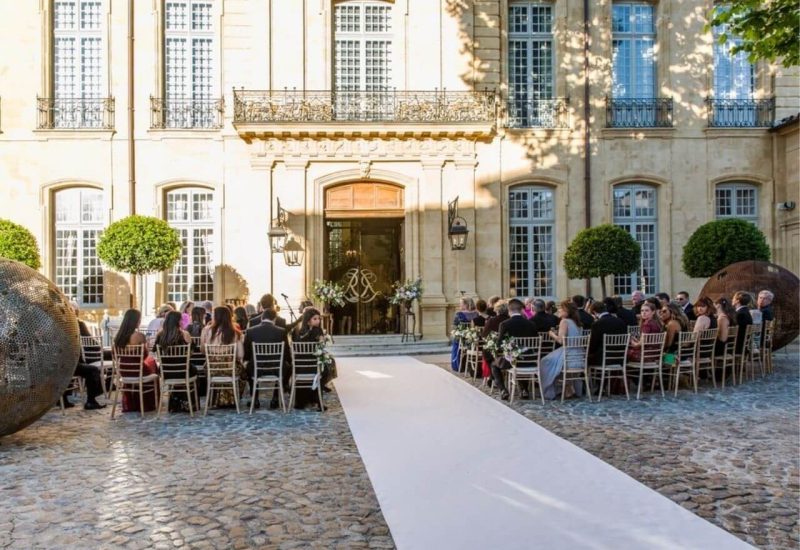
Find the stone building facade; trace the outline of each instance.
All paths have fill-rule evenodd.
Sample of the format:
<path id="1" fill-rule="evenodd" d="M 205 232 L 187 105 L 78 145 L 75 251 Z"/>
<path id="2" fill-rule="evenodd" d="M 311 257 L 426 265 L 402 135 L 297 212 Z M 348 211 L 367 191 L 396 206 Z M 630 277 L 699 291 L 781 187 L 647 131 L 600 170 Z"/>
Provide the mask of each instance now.
<path id="1" fill-rule="evenodd" d="M 798 114 L 798 72 L 762 62 L 754 66 L 715 44 L 704 28 L 711 0 L 643 2 L 597 0 L 584 15 L 582 1 L 440 0 L 38 0 L 0 3 L 0 178 L 4 191 L 0 216 L 23 224 L 35 234 L 41 246 L 43 270 L 88 312 L 117 311 L 130 304 L 130 277 L 104 270 L 95 253 L 96 240 L 105 225 L 133 213 L 164 218 L 180 231 L 186 249 L 172 272 L 148 277 L 144 294 L 148 311 L 163 300 L 255 301 L 263 292 L 284 293 L 295 306 L 317 279 L 336 279 L 347 285 L 353 303 L 338 313 L 336 332 L 395 331 L 398 311 L 384 303 L 392 281 L 422 277 L 426 293 L 417 310 L 418 327 L 431 337 L 443 337 L 460 295 L 562 297 L 587 291 L 586 283 L 565 277 L 562 259 L 567 245 L 586 224 L 617 223 L 641 241 L 644 252 L 640 272 L 609 279 L 609 289 L 624 295 L 635 289 L 696 292 L 703 285 L 680 271 L 681 250 L 692 230 L 715 217 L 738 216 L 755 222 L 768 237 L 776 262 L 799 271 L 797 210 L 786 209 L 798 197 L 797 123 L 769 132 L 774 121 Z M 279 220 L 303 251 L 302 264 L 294 267 L 271 249 L 268 231 Z M 469 231 L 466 250 L 450 250 L 447 207 L 455 200 Z M 598 280 L 588 291 L 599 294 Z"/>

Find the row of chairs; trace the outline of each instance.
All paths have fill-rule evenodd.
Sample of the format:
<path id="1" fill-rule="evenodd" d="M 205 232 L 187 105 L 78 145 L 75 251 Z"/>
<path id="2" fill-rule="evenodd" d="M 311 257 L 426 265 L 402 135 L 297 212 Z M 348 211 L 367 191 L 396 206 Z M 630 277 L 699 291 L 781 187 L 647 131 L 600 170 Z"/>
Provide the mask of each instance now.
<path id="1" fill-rule="evenodd" d="M 144 363 L 146 346 L 142 344 L 112 349 L 112 361 L 103 360 L 103 350 L 98 337 L 81 337 L 82 362 L 99 368 L 106 398 L 111 394 L 112 404 L 111 418 L 115 416 L 119 395 L 126 392 L 139 393 L 140 412 L 144 417 L 144 395 L 156 392 L 156 387 L 161 386 L 161 397 L 158 402 L 156 415 L 160 415 L 163 398 L 175 392 L 185 392 L 188 396 L 190 415 L 194 415 L 195 407 L 199 409 L 198 376 L 191 373 L 191 365 L 205 372 L 207 394 L 203 415 L 206 415 L 214 393 L 225 390 L 232 390 L 237 412 L 241 412 L 239 400 L 240 382 L 235 345 L 206 345 L 198 365 L 198 346 L 188 344 L 156 349 L 156 356 L 159 367 L 159 374 L 146 374 Z M 293 408 L 297 389 L 315 389 L 322 405 L 321 371 L 315 353 L 319 344 L 313 342 L 293 342 L 289 350 L 284 349 L 284 343 L 253 344 L 253 371 L 250 407 L 251 415 L 259 391 L 278 389 L 281 409 L 286 413 L 287 407 L 283 384 L 284 357 L 287 352 L 292 354 L 292 371 L 289 378 L 290 389 L 288 408 Z M 109 386 L 105 381 L 109 374 L 112 382 Z"/>
<path id="2" fill-rule="evenodd" d="M 726 342 L 721 354 L 716 354 L 717 328 L 696 332 L 679 332 L 674 361 L 665 362 L 664 346 L 666 332 L 640 335 L 637 330 L 630 330 L 628 334 L 604 335 L 602 361 L 596 365 L 588 365 L 589 335 L 584 332 L 583 336 L 565 338 L 561 369 L 562 384 L 561 401 L 565 398 L 567 382 L 581 379 L 588 389 L 587 394 L 591 402 L 593 381 L 599 381 L 598 401 L 602 399 L 604 388 L 610 395 L 612 379 L 621 379 L 627 399 L 629 399 L 628 377 L 634 377 L 637 381 L 636 399 L 640 398 L 644 376 L 652 376 L 651 391 L 655 390 L 656 380 L 663 397 L 665 393 L 664 376 L 669 378 L 671 387 L 677 395 L 681 375 L 689 376 L 693 389 L 696 394 L 701 371 L 708 372 L 713 385 L 717 386 L 716 371 L 721 370 L 721 383 L 723 388 L 729 373 L 733 384 L 754 378 L 757 365 L 762 376 L 772 372 L 772 356 L 773 320 L 764 325 L 756 324 L 747 326 L 742 347 L 738 345 L 738 331 L 733 331 Z M 538 336 L 515 339 L 522 352 L 514 365 L 507 372 L 510 397 L 512 403 L 517 388 L 523 381 L 531 384 L 534 399 L 537 385 L 543 404 L 544 398 L 540 368 L 541 360 L 555 349 L 556 343 L 546 332 Z M 477 340 L 464 349 L 463 372 L 477 378 L 483 354 L 483 341 Z M 638 360 L 629 359 L 629 351 L 633 337 L 641 343 Z"/>

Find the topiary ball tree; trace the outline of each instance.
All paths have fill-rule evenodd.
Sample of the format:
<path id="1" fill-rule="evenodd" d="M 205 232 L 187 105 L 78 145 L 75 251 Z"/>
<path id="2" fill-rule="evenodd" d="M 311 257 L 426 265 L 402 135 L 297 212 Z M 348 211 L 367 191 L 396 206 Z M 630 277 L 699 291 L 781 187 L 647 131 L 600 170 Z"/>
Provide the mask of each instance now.
<path id="1" fill-rule="evenodd" d="M 38 269 L 41 265 L 39 250 L 35 237 L 29 230 L 22 226 L 7 220 L 0 219 L 0 257 L 18 261 L 34 269 Z"/>
<path id="2" fill-rule="evenodd" d="M 738 219 L 724 219 L 710 222 L 699 227 L 691 236 L 683 248 L 682 263 L 683 271 L 691 277 L 709 277 L 718 271 L 733 263 L 750 260 L 757 261 L 770 261 L 770 251 L 763 233 L 752 223 Z"/>
<path id="3" fill-rule="evenodd" d="M 622 228 L 609 224 L 605 224 L 581 230 L 567 248 L 564 258 L 564 265 L 567 276 L 571 279 L 590 279 L 596 277 L 600 278 L 603 297 L 607 296 L 605 279 L 607 275 L 630 274 L 640 267 L 641 247 L 631 235 Z"/>
<path id="4" fill-rule="evenodd" d="M 110 225 L 103 233 L 97 245 L 98 256 L 103 262 L 115 270 L 136 276 L 137 287 L 137 303 L 140 310 L 142 306 L 142 276 L 146 274 L 160 272 L 170 269 L 180 257 L 182 245 L 178 232 L 164 221 L 154 217 L 138 216 L 129 216 Z"/>

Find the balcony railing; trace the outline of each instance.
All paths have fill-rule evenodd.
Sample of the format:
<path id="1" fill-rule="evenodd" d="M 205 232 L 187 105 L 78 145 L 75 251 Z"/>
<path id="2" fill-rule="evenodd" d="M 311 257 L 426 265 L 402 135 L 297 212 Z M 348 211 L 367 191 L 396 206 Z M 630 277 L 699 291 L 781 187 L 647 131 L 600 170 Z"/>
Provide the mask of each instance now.
<path id="1" fill-rule="evenodd" d="M 511 97 L 508 101 L 508 126 L 512 128 L 565 128 L 569 127 L 568 112 L 569 98 L 538 99 L 520 98 Z"/>
<path id="2" fill-rule="evenodd" d="M 775 117 L 775 98 L 763 99 L 714 99 L 710 98 L 706 100 L 708 112 L 708 126 L 713 127 L 742 128 L 749 128 L 769 127 L 773 125 Z"/>
<path id="3" fill-rule="evenodd" d="M 673 126 L 673 103 L 672 98 L 610 98 L 606 97 L 606 127 L 611 128 L 668 128 Z"/>
<path id="4" fill-rule="evenodd" d="M 261 91 L 245 90 L 234 90 L 234 123 L 251 123 L 262 124 L 281 123 L 380 122 L 403 123 L 494 123 L 496 117 L 494 92 L 448 91 L 441 90 L 425 91 L 320 91 L 274 90 Z"/>
<path id="5" fill-rule="evenodd" d="M 222 129 L 224 116 L 224 99 L 179 99 L 151 97 L 151 129 Z"/>
<path id="6" fill-rule="evenodd" d="M 105 98 L 37 98 L 38 108 L 38 129 L 114 129 L 114 97 Z"/>

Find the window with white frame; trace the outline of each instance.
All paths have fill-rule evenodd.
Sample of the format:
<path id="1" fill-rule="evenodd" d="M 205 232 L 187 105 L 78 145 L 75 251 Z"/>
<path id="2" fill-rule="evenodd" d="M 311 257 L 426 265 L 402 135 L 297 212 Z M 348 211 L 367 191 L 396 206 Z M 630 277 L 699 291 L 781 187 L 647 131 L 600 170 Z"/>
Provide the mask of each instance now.
<path id="1" fill-rule="evenodd" d="M 55 209 L 54 232 L 55 244 L 54 265 L 55 283 L 67 297 L 82 306 L 95 306 L 102 305 L 104 301 L 103 285 L 104 279 L 103 270 L 97 255 L 97 243 L 104 226 L 103 191 L 91 188 L 71 188 L 58 191 L 54 194 Z"/>
<path id="2" fill-rule="evenodd" d="M 104 2 L 100 0 L 53 0 L 53 118 L 55 128 L 99 128 L 103 126 L 105 65 L 103 51 L 103 22 Z"/>
<path id="3" fill-rule="evenodd" d="M 614 276 L 613 293 L 623 295 L 629 295 L 636 289 L 641 290 L 647 294 L 652 294 L 658 291 L 657 249 L 658 233 L 657 193 L 655 187 L 639 184 L 617 185 L 613 190 L 613 218 L 614 224 L 628 231 L 641 246 L 640 270 L 630 274 Z"/>
<path id="4" fill-rule="evenodd" d="M 555 224 L 554 191 L 545 187 L 525 186 L 509 189 L 510 295 L 520 297 L 554 297 L 554 230 Z"/>
<path id="5" fill-rule="evenodd" d="M 214 287 L 213 280 L 214 268 L 213 259 L 215 218 L 213 207 L 213 191 L 201 188 L 180 188 L 166 193 L 166 217 L 169 225 L 178 230 L 182 245 L 181 257 L 167 276 L 167 289 L 168 301 L 174 302 L 212 300 Z"/>
<path id="6" fill-rule="evenodd" d="M 553 115 L 554 111 L 550 102 L 553 96 L 553 5 L 549 3 L 533 2 L 514 2 L 509 5 L 508 29 L 509 121 L 512 126 L 554 126 Z"/>
<path id="7" fill-rule="evenodd" d="M 654 5 L 641 3 L 615 2 L 612 7 L 612 94 L 614 98 L 654 98 L 656 78 L 655 65 L 655 47 L 656 35 L 654 23 Z"/>
<path id="8" fill-rule="evenodd" d="M 719 43 L 719 35 L 727 33 L 727 25 L 713 26 L 713 37 L 714 41 L 713 50 L 714 75 L 713 80 L 713 95 L 715 99 L 752 99 L 755 85 L 755 72 L 754 65 L 749 61 L 747 52 L 741 51 L 735 54 L 731 52 L 732 48 L 742 43 L 741 38 L 729 34 L 725 43 Z"/>
<path id="9" fill-rule="evenodd" d="M 758 226 L 758 190 L 756 186 L 743 183 L 730 183 L 718 185 L 715 190 L 715 217 L 719 219 L 730 218 L 744 219 Z"/>
<path id="10" fill-rule="evenodd" d="M 165 0 L 164 9 L 164 63 L 166 111 L 166 126 L 172 128 L 212 127 L 215 123 L 215 107 L 212 103 L 215 86 L 215 33 L 213 13 L 215 0 Z"/>
<path id="11" fill-rule="evenodd" d="M 336 94 L 337 118 L 369 119 L 384 118 L 385 110 L 391 104 L 387 96 L 380 93 L 389 91 L 392 83 L 392 61 L 393 35 L 392 4 L 384 2 L 352 0 L 338 3 L 335 7 L 334 82 Z M 370 95 L 345 93 L 358 91 L 376 92 Z"/>

